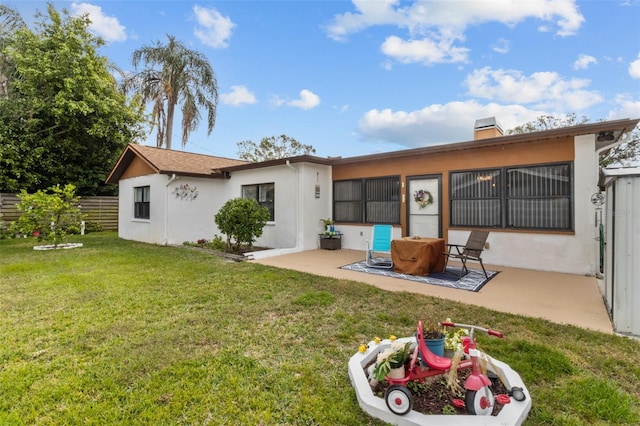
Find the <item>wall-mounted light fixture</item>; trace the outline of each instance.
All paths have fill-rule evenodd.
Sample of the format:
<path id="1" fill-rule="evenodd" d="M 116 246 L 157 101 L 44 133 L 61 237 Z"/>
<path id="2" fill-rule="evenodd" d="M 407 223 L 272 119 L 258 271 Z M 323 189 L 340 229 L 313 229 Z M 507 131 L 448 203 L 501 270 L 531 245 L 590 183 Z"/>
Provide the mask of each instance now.
<path id="1" fill-rule="evenodd" d="M 599 142 L 612 141 L 614 140 L 614 135 L 612 131 L 608 131 L 610 132 L 600 132 L 597 137 L 597 141 Z"/>

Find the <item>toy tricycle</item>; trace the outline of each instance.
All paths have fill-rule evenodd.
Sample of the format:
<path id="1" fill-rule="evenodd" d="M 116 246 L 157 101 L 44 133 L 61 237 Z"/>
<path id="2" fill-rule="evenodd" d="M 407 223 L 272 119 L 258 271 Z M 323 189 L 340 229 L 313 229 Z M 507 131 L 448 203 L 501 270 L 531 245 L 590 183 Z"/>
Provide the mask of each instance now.
<path id="1" fill-rule="evenodd" d="M 472 369 L 464 383 L 464 387 L 466 390 L 465 401 L 457 400 L 460 407 L 464 406 L 469 414 L 476 415 L 491 415 L 496 401 L 502 404 L 510 403 L 510 396 L 505 394 L 499 395 L 495 398 L 490 388 L 491 382 L 487 376 L 481 373 L 479 363 L 479 354 L 474 336 L 474 330 L 482 331 L 492 336 L 503 338 L 502 333 L 477 326 L 447 322 L 440 322 L 442 327 L 456 327 L 468 329 L 470 334 L 463 339 L 464 358 L 457 365 L 457 371 Z M 430 351 L 425 343 L 422 322 L 419 321 L 416 334 L 417 343 L 410 361 L 408 371 L 403 378 L 392 378 L 388 376 L 384 379 L 390 384 L 385 393 L 385 402 L 390 411 L 398 415 L 404 415 L 411 411 L 413 406 L 413 395 L 406 385 L 411 381 L 423 382 L 424 378 L 447 374 L 450 370 L 452 362 L 450 358 L 441 357 Z M 509 394 L 519 401 L 525 400 L 525 395 L 521 388 L 515 387 L 509 390 Z"/>

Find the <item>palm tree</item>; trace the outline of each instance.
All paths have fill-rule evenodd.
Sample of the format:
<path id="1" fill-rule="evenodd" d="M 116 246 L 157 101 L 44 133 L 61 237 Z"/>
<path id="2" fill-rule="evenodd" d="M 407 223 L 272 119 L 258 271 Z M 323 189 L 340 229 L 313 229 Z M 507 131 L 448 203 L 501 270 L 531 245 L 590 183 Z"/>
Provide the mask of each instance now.
<path id="1" fill-rule="evenodd" d="M 145 68 L 124 80 L 124 91 L 133 91 L 139 94 L 145 102 L 153 102 L 152 123 L 158 127 L 157 140 L 157 147 L 164 147 L 171 150 L 173 123 L 175 108 L 178 103 L 182 103 L 182 148 L 186 145 L 190 132 L 196 129 L 200 121 L 199 107 L 205 107 L 207 111 L 208 125 L 208 135 L 212 132 L 215 122 L 218 99 L 217 81 L 213 69 L 205 56 L 196 51 L 189 49 L 173 37 L 168 35 L 169 42 L 166 46 L 157 41 L 154 46 L 144 46 L 133 53 L 132 63 L 135 69 L 142 63 Z M 160 70 L 154 69 L 153 66 L 160 66 Z"/>

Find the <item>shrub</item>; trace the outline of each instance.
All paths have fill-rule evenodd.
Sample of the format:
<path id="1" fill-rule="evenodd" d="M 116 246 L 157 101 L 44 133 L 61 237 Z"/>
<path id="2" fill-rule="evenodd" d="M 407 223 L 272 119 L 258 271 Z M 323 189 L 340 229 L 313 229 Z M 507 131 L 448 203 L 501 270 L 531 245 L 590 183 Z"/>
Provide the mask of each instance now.
<path id="1" fill-rule="evenodd" d="M 79 232 L 79 225 L 82 219 L 82 214 L 78 206 L 79 197 L 75 195 L 75 186 L 68 184 L 62 189 L 59 184 L 49 188 L 50 193 L 39 190 L 33 194 L 28 194 L 24 189 L 17 197 L 21 200 L 16 206 L 22 213 L 19 219 L 12 224 L 12 231 L 25 235 L 32 235 L 57 245 L 64 240 L 69 233 Z"/>
<path id="2" fill-rule="evenodd" d="M 234 252 L 239 252 L 242 245 L 245 244 L 252 246 L 256 238 L 262 235 L 263 229 L 270 216 L 268 209 L 259 205 L 257 201 L 253 199 L 236 198 L 227 201 L 215 216 L 215 222 L 221 232 L 226 235 L 226 240 L 227 248 Z"/>

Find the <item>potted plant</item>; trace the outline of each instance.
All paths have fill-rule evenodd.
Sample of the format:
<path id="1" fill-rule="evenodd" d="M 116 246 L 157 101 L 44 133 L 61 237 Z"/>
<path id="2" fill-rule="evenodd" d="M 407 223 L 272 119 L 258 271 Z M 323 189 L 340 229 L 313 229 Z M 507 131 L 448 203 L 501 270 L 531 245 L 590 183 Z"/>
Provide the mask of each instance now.
<path id="1" fill-rule="evenodd" d="M 452 358 L 458 350 L 462 349 L 463 345 L 462 340 L 464 337 L 468 335 L 468 330 L 463 328 L 450 328 L 445 331 L 444 346 L 444 353 L 446 357 Z M 451 322 L 451 320 L 447 318 L 447 322 Z"/>
<path id="2" fill-rule="evenodd" d="M 405 365 L 409 359 L 411 351 L 411 342 L 407 342 L 404 344 L 396 340 L 394 340 L 389 348 L 386 349 L 378 354 L 375 367 L 373 371 L 373 377 L 377 380 L 382 380 L 388 376 L 395 378 L 405 378 Z"/>
<path id="3" fill-rule="evenodd" d="M 435 354 L 439 356 L 444 356 L 444 351 L 445 333 L 443 329 L 438 322 L 425 322 L 423 329 L 423 338 L 429 350 Z"/>
<path id="4" fill-rule="evenodd" d="M 319 219 L 324 225 L 324 231 L 320 235 L 320 248 L 327 250 L 337 250 L 341 248 L 341 233 L 335 230 L 334 225 L 334 221 L 330 218 L 325 219 Z"/>
<path id="5" fill-rule="evenodd" d="M 326 218 L 328 219 L 320 219 L 321 223 L 322 221 L 324 225 L 324 234 L 331 235 L 332 232 L 334 232 L 334 221 L 330 218 Z"/>

